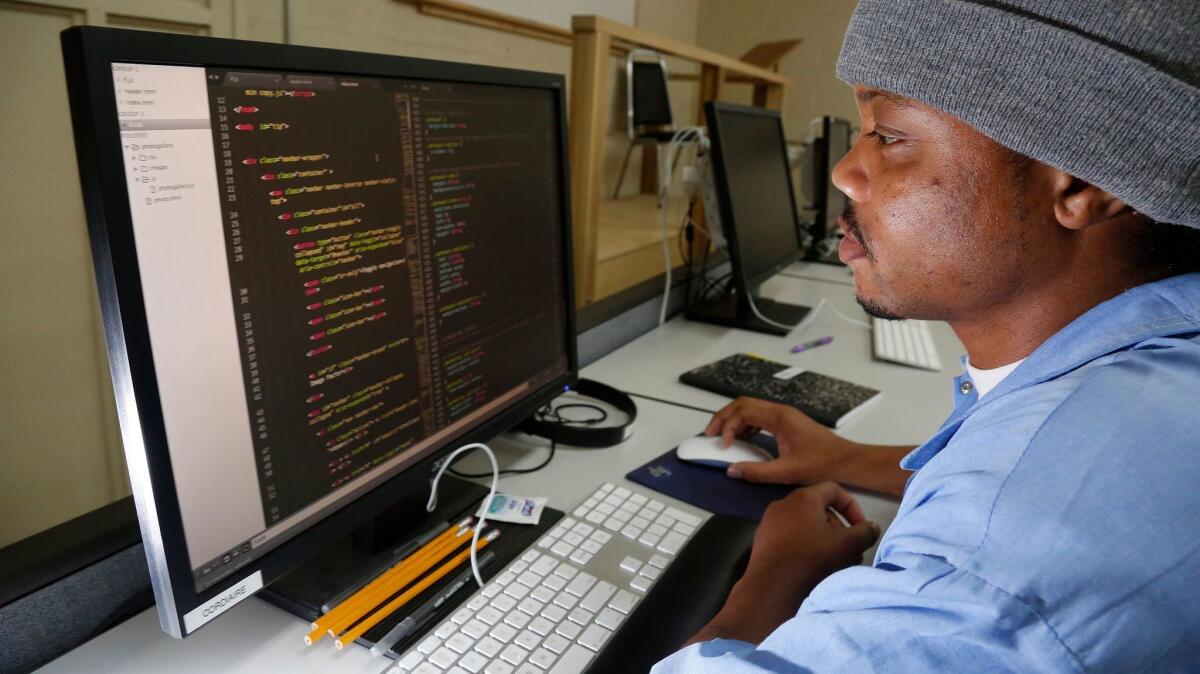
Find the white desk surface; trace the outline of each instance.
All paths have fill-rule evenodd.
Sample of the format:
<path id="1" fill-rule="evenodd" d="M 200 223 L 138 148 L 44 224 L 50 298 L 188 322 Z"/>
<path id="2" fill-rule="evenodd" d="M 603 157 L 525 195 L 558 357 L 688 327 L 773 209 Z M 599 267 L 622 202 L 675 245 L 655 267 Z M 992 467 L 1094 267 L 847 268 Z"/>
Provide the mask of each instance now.
<path id="1" fill-rule="evenodd" d="M 951 409 L 949 380 L 957 371 L 961 346 L 945 325 L 934 325 L 935 343 L 944 366 L 940 374 L 872 361 L 869 331 L 845 322 L 825 308 L 805 331 L 782 338 L 694 323 L 677 318 L 584 369 L 581 375 L 633 392 L 714 410 L 726 403 L 728 399 L 677 383 L 682 371 L 739 352 L 750 352 L 792 364 L 812 363 L 810 369 L 880 389 L 885 395 L 840 431 L 858 441 L 917 444 L 933 433 Z M 48 664 L 42 672 L 261 672 L 265 671 L 379 673 L 391 665 L 389 660 L 370 657 L 366 649 L 355 646 L 339 652 L 323 641 L 309 648 L 302 643 L 308 627 L 302 620 L 260 599 L 252 597 L 183 641 L 172 639 L 160 631 L 155 610 L 150 609 Z M 680 439 L 699 432 L 710 417 L 706 413 L 638 398 L 639 416 L 632 439 L 615 447 L 598 450 L 560 448 L 552 464 L 537 473 L 502 477 L 501 488 L 513 494 L 548 497 L 553 507 L 569 511 L 602 482 L 622 483 L 627 472 L 674 447 Z M 853 290 L 843 269 L 821 265 L 794 265 L 784 272 L 807 275 L 808 279 L 776 277 L 763 286 L 764 297 L 814 306 L 823 296 L 847 316 L 867 320 L 853 300 Z M 502 467 L 531 467 L 544 459 L 546 442 L 514 434 L 490 442 Z M 895 515 L 896 502 L 866 493 L 857 497 L 868 517 L 886 527 Z M 833 334 L 834 343 L 802 354 L 787 353 L 792 344 Z M 463 463 L 464 470 L 484 470 L 487 461 L 476 455 Z"/>

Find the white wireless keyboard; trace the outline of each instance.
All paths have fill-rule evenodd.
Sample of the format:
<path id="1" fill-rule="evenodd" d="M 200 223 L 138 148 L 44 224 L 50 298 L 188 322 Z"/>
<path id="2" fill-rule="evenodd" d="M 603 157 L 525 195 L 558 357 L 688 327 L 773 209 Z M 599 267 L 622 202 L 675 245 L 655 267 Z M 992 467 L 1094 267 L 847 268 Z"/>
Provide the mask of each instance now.
<path id="1" fill-rule="evenodd" d="M 392 673 L 427 674 L 576 674 L 583 671 L 634 608 L 705 519 L 701 515 L 669 506 L 646 494 L 606 483 L 465 603 L 464 607 L 435 627 L 424 640 L 402 655 Z"/>
<path id="2" fill-rule="evenodd" d="M 939 372 L 942 368 L 934 345 L 928 322 L 913 320 L 898 321 L 872 318 L 874 358 Z"/>

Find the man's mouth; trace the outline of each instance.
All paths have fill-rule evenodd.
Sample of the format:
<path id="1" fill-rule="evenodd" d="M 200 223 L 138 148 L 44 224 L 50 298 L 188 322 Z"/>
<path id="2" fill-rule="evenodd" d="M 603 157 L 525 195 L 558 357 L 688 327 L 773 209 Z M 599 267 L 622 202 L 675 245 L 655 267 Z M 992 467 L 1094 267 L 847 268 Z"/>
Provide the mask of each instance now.
<path id="1" fill-rule="evenodd" d="M 844 235 L 842 243 L 839 249 L 839 256 L 844 263 L 848 263 L 852 260 L 864 256 L 869 259 L 873 259 L 863 241 L 861 227 L 853 210 L 853 205 L 848 203 L 837 220 L 838 225 Z"/>

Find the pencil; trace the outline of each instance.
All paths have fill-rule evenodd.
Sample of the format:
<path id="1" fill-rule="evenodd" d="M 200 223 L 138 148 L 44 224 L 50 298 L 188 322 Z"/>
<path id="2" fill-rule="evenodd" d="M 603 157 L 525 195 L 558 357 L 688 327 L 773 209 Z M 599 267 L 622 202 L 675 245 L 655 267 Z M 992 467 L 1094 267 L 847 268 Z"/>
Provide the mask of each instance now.
<path id="1" fill-rule="evenodd" d="M 351 643 L 373 626 L 390 615 L 423 591 L 449 573 L 453 571 L 469 557 L 472 550 L 468 547 L 396 598 L 384 605 L 353 628 L 340 636 L 335 641 L 336 648 L 343 649 L 345 645 Z M 475 549 L 480 551 L 499 535 L 499 530 L 494 529 L 481 539 Z"/>
<path id="2" fill-rule="evenodd" d="M 401 562 L 441 533 L 450 526 L 449 522 L 442 521 L 432 526 L 423 533 L 409 540 L 393 551 L 388 560 L 374 569 L 359 581 L 351 584 L 323 604 L 321 608 L 322 613 L 327 613 L 393 567 Z"/>
<path id="3" fill-rule="evenodd" d="M 310 645 L 321 638 L 330 624 L 353 609 L 355 604 L 370 591 L 387 583 L 389 579 L 400 573 L 409 566 L 422 560 L 427 552 L 433 549 L 443 542 L 461 533 L 471 518 L 467 518 L 455 525 L 450 526 L 420 549 L 400 562 L 342 602 L 310 624 L 311 631 L 305 638 L 305 643 Z"/>
<path id="4" fill-rule="evenodd" d="M 365 594 L 340 617 L 328 624 L 327 633 L 331 636 L 336 636 L 386 601 L 390 597 L 424 574 L 471 539 L 471 529 L 462 529 L 454 536 L 442 542 L 435 548 L 425 551 L 422 557 L 395 574 L 385 583 L 380 585 L 370 592 Z"/>

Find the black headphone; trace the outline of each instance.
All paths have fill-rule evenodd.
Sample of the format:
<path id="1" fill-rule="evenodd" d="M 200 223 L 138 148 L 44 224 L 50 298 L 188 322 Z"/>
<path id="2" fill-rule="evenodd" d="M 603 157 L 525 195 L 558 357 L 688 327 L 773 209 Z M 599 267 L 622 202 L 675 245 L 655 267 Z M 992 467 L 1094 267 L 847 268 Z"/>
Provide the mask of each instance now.
<path id="1" fill-rule="evenodd" d="M 626 415 L 628 419 L 620 425 L 599 427 L 592 425 L 606 420 L 609 416 L 601 410 L 602 417 L 576 421 L 550 420 L 546 415 L 539 413 L 532 415 L 515 428 L 521 432 L 554 440 L 558 443 L 579 447 L 592 448 L 609 447 L 623 442 L 632 435 L 632 426 L 637 416 L 637 407 L 630 396 L 608 385 L 590 379 L 579 379 L 576 385 L 569 388 L 581 395 L 609 404 Z M 574 405 L 566 404 L 554 409 L 558 411 Z"/>

